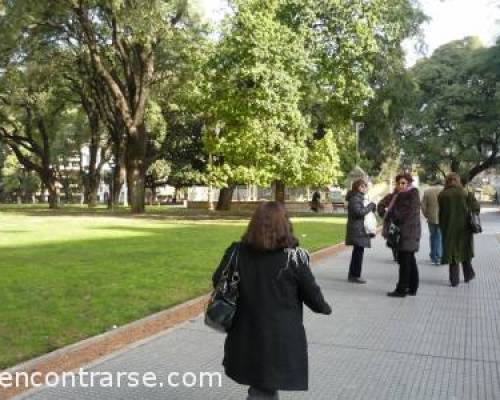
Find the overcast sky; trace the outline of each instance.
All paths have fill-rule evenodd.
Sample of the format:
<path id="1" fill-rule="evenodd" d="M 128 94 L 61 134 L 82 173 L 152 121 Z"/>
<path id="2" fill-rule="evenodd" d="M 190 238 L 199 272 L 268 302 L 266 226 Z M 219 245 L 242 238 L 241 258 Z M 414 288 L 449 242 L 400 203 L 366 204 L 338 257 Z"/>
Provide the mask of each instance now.
<path id="1" fill-rule="evenodd" d="M 479 36 L 485 45 L 492 45 L 498 35 L 500 26 L 496 23 L 500 18 L 500 8 L 498 8 L 500 1 L 494 0 L 420 0 L 423 10 L 431 19 L 429 22 L 424 24 L 422 28 L 424 33 L 426 43 L 428 47 L 428 56 L 439 46 L 453 40 L 461 39 L 467 36 Z M 409 43 L 406 47 L 409 51 L 408 52 L 407 62 L 410 66 L 420 56 L 411 51 L 412 47 Z"/>
<path id="2" fill-rule="evenodd" d="M 467 36 L 479 36 L 485 45 L 492 45 L 500 32 L 500 24 L 496 23 L 500 20 L 500 0 L 420 0 L 424 11 L 432 20 L 423 26 L 425 41 L 428 47 L 428 56 L 439 46 L 453 40 L 461 39 Z M 220 20 L 224 14 L 224 10 L 227 4 L 227 0 L 199 0 L 207 15 L 211 20 L 216 21 Z M 411 66 L 420 55 L 414 53 L 412 43 L 406 43 L 407 54 L 407 64 Z"/>

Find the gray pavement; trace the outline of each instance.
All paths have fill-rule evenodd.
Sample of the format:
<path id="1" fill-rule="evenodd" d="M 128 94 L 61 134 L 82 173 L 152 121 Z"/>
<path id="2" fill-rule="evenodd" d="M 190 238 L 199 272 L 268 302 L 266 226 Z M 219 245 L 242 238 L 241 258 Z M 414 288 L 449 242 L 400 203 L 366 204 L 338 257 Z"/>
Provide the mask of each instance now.
<path id="1" fill-rule="evenodd" d="M 449 287 L 447 266 L 432 266 L 428 259 L 428 241 L 426 227 L 418 260 L 421 281 L 418 296 L 401 299 L 387 298 L 386 292 L 394 289 L 397 277 L 397 267 L 391 259 L 390 252 L 379 237 L 365 256 L 363 275 L 368 281 L 368 285 L 355 285 L 346 281 L 349 250 L 316 264 L 314 271 L 327 298 L 335 311 L 328 317 L 315 315 L 307 310 L 305 320 L 309 343 L 310 367 L 310 390 L 306 392 L 281 392 L 281 399 L 384 399 L 462 399 L 471 400 L 500 399 L 500 213 L 490 211 L 483 215 L 485 233 L 476 236 L 476 257 L 473 262 L 477 278 L 468 284 L 461 283 L 457 289 Z M 47 388 L 17 397 L 32 400 L 115 399 L 168 400 L 183 399 L 245 399 L 246 389 L 223 377 L 221 387 L 198 387 L 192 387 L 169 387 L 167 377 L 170 372 L 193 373 L 222 371 L 221 364 L 224 336 L 207 329 L 199 318 L 94 364 L 88 371 L 112 373 L 153 371 L 165 386 L 154 388 L 139 387 Z M 191 384 L 193 375 L 186 376 L 187 382 Z"/>

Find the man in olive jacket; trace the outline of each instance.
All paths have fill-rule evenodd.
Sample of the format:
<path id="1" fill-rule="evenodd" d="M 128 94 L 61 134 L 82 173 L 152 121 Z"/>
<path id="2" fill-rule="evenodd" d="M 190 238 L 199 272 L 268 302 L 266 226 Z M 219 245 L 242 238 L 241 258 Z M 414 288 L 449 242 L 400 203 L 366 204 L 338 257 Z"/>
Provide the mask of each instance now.
<path id="1" fill-rule="evenodd" d="M 439 225 L 439 210 L 438 197 L 443 188 L 441 185 L 433 185 L 424 192 L 422 203 L 422 212 L 427 221 L 430 235 L 430 257 L 433 265 L 441 265 L 442 249 L 442 237 Z"/>
<path id="2" fill-rule="evenodd" d="M 444 264 L 449 264 L 449 275 L 451 286 L 456 287 L 459 283 L 459 269 L 458 264 L 461 263 L 463 269 L 464 281 L 468 282 L 476 277 L 471 262 L 474 255 L 473 234 L 468 225 L 468 219 L 469 211 L 479 212 L 480 206 L 472 193 L 469 194 L 463 187 L 457 173 L 451 173 L 446 178 L 445 189 L 440 193 L 438 198 L 439 204 L 439 222 L 443 237 L 443 253 L 441 261 Z"/>

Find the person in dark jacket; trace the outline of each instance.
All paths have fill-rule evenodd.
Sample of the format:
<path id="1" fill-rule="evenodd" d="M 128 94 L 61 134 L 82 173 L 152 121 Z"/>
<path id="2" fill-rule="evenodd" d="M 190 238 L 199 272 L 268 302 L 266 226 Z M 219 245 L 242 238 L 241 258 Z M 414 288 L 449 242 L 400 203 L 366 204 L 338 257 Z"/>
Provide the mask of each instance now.
<path id="1" fill-rule="evenodd" d="M 313 194 L 311 202 L 311 206 L 310 206 L 312 211 L 317 212 L 321 211 L 324 208 L 322 204 L 321 203 L 321 196 L 319 192 L 317 191 L 316 190 Z"/>
<path id="2" fill-rule="evenodd" d="M 455 287 L 459 285 L 459 263 L 462 264 L 464 279 L 466 283 L 475 278 L 475 273 L 471 261 L 474 256 L 473 233 L 468 227 L 468 217 L 469 211 L 479 212 L 480 208 L 479 204 L 472 193 L 468 193 L 463 187 L 459 175 L 455 173 L 451 173 L 446 178 L 445 189 L 440 193 L 438 198 L 439 206 L 439 223 L 443 239 L 443 253 L 441 261 L 444 264 L 449 264 L 449 277 L 451 286 Z"/>
<path id="3" fill-rule="evenodd" d="M 257 208 L 240 243 L 233 243 L 227 250 L 218 268 L 213 275 L 214 288 L 237 245 L 236 266 L 240 276 L 237 309 L 225 342 L 223 363 L 227 376 L 240 384 L 250 386 L 247 399 L 278 399 L 278 390 L 303 391 L 308 390 L 308 360 L 306 336 L 303 324 L 303 303 L 316 313 L 331 314 L 331 308 L 324 298 L 311 271 L 307 252 L 299 247 L 283 205 L 276 202 L 265 202 Z"/>
<path id="4" fill-rule="evenodd" d="M 417 292 L 419 284 L 419 277 L 415 254 L 419 249 L 421 234 L 420 212 L 421 206 L 419 193 L 418 189 L 412 186 L 413 179 L 410 174 L 405 173 L 396 176 L 396 183 L 398 186 L 398 193 L 392 199 L 387 212 L 388 217 L 400 230 L 400 239 L 397 245 L 399 269 L 399 279 L 395 290 L 386 294 L 391 297 L 404 297 L 408 294 L 414 296 Z"/>
<path id="5" fill-rule="evenodd" d="M 348 276 L 348 281 L 354 283 L 363 284 L 367 281 L 361 278 L 361 274 L 364 252 L 364 248 L 371 248 L 371 236 L 365 231 L 364 220 L 365 216 L 376 209 L 376 206 L 373 202 L 365 206 L 365 195 L 367 191 L 367 184 L 363 179 L 359 179 L 353 182 L 351 191 L 347 194 L 346 199 L 348 203 L 348 218 L 346 230 L 346 237 L 345 244 L 353 247 Z"/>

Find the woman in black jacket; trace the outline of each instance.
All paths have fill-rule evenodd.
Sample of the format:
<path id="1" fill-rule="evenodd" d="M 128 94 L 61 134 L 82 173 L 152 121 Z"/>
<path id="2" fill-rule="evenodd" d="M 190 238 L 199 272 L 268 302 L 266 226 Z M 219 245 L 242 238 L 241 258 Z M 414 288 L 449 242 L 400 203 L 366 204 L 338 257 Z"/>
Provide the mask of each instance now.
<path id="1" fill-rule="evenodd" d="M 419 249 L 421 234 L 420 211 L 421 207 L 420 198 L 418 189 L 412 186 L 413 179 L 410 174 L 401 174 L 396 177 L 396 183 L 398 186 L 398 191 L 392 199 L 387 212 L 387 216 L 400 230 L 400 239 L 397 245 L 399 268 L 399 279 L 395 290 L 386 294 L 391 297 L 404 297 L 408 294 L 414 296 L 417 292 L 419 284 L 419 275 L 416 261 L 415 254 Z"/>
<path id="2" fill-rule="evenodd" d="M 365 199 L 365 194 L 367 191 L 367 184 L 363 179 L 359 179 L 353 182 L 351 191 L 347 194 L 346 199 L 348 202 L 348 218 L 346 230 L 346 237 L 345 244 L 353 246 L 352 256 L 349 268 L 348 279 L 350 282 L 362 284 L 367 282 L 361 278 L 361 274 L 364 251 L 364 248 L 371 248 L 371 240 L 370 235 L 366 232 L 364 224 L 364 219 L 367 214 L 375 210 L 376 206 L 373 202 L 366 206 L 364 205 Z"/>
<path id="3" fill-rule="evenodd" d="M 227 249 L 219 267 L 214 274 L 213 281 L 215 287 L 236 245 L 237 247 L 237 266 L 240 276 L 237 310 L 225 342 L 223 364 L 227 375 L 238 383 L 250 386 L 247 399 L 278 399 L 278 390 L 304 391 L 308 389 L 308 361 L 306 337 L 303 322 L 303 304 L 307 305 L 313 312 L 330 314 L 331 310 L 314 278 L 309 265 L 309 257 L 306 251 L 298 247 L 298 243 L 293 234 L 292 227 L 282 204 L 275 202 L 267 202 L 260 205 L 255 212 L 243 237 L 241 243 L 234 243 Z"/>

